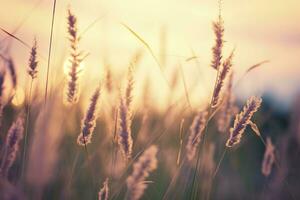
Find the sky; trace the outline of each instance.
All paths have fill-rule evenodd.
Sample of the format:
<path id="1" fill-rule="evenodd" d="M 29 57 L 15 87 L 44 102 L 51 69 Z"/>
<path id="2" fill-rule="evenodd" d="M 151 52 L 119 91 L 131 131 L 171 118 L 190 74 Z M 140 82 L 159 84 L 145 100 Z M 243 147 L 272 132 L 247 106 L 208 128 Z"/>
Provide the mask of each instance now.
<path id="1" fill-rule="evenodd" d="M 171 81 L 173 72 L 181 65 L 188 89 L 198 80 L 197 88 L 190 93 L 192 104 L 196 105 L 199 99 L 206 99 L 211 93 L 215 76 L 215 71 L 209 67 L 211 60 L 211 48 L 214 43 L 214 38 L 212 30 L 212 22 L 218 17 L 218 1 L 210 0 L 89 0 L 64 1 L 57 0 L 50 77 L 51 82 L 57 82 L 58 78 L 63 75 L 63 62 L 67 59 L 68 51 L 66 28 L 66 11 L 69 6 L 78 18 L 78 24 L 79 32 L 94 24 L 83 34 L 80 48 L 90 54 L 84 62 L 85 72 L 82 79 L 86 85 L 91 85 L 103 78 L 103 59 L 110 63 L 116 74 L 122 75 L 127 69 L 129 61 L 134 53 L 139 50 L 143 50 L 143 59 L 137 71 L 137 90 L 142 91 L 143 84 L 148 77 L 151 81 L 152 90 L 156 97 L 154 101 L 163 97 L 169 92 L 164 77 Z M 223 0 L 222 7 L 222 15 L 225 22 L 225 45 L 224 54 L 225 58 L 235 47 L 234 68 L 237 80 L 252 65 L 264 60 L 271 61 L 248 74 L 236 87 L 236 92 L 246 98 L 250 95 L 260 95 L 267 91 L 271 92 L 280 100 L 289 101 L 299 90 L 300 59 L 300 28 L 299 24 L 300 16 L 299 8 L 300 4 L 299 0 L 250 0 Z M 46 60 L 48 52 L 52 5 L 52 0 L 11 0 L 2 2 L 0 9 L 0 26 L 6 30 L 12 32 L 19 26 L 16 36 L 30 44 L 36 36 L 40 54 L 40 72 L 39 81 L 44 82 L 45 78 Z M 15 59 L 18 66 L 18 72 L 23 83 L 29 78 L 25 74 L 29 51 L 17 42 L 13 42 L 11 52 Z M 159 67 L 145 46 L 121 25 L 126 24 L 142 37 L 153 49 L 155 55 L 166 59 L 163 76 Z M 183 83 L 180 83 L 177 89 L 179 96 L 184 94 Z M 192 56 L 193 52 L 198 56 L 197 63 L 193 60 L 187 62 L 186 59 Z M 165 52 L 161 51 L 162 41 L 165 41 Z M 0 33 L 0 38 L 5 38 L 6 34 Z"/>

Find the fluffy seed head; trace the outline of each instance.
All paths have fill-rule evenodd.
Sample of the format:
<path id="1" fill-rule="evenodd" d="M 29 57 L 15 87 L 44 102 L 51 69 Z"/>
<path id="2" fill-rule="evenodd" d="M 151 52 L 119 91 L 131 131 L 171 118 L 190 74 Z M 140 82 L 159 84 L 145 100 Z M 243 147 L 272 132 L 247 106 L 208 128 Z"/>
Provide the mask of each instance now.
<path id="1" fill-rule="evenodd" d="M 124 98 L 121 98 L 119 109 L 119 120 L 120 124 L 118 138 L 118 142 L 121 148 L 121 150 L 126 160 L 131 158 L 133 141 L 132 142 L 131 129 L 131 124 L 132 122 L 130 117 L 131 117 L 130 111 L 129 111 Z"/>
<path id="2" fill-rule="evenodd" d="M 261 104 L 262 100 L 262 99 L 258 97 L 253 96 L 248 99 L 248 100 L 242 111 L 238 114 L 236 116 L 234 121 L 234 125 L 230 130 L 230 136 L 226 143 L 227 148 L 228 147 L 231 147 L 240 142 L 242 136 L 254 113 L 257 111 Z"/>
<path id="3" fill-rule="evenodd" d="M 38 72 L 36 68 L 37 68 L 38 63 L 37 58 L 37 42 L 35 38 L 34 41 L 33 45 L 31 49 L 29 61 L 29 66 L 28 73 L 31 77 L 32 79 L 36 78 L 37 74 L 37 72 Z"/>
<path id="4" fill-rule="evenodd" d="M 128 70 L 128 74 L 127 81 L 126 91 L 125 95 L 126 105 L 129 111 L 130 110 L 131 112 L 131 107 L 133 95 L 132 95 L 134 84 L 133 70 L 133 66 L 131 65 Z"/>
<path id="5" fill-rule="evenodd" d="M 23 123 L 23 117 L 20 116 L 12 125 L 10 128 L 6 137 L 4 154 L 1 165 L 0 170 L 0 175 L 6 177 L 10 168 L 13 164 L 16 158 L 19 147 L 19 143 L 21 139 L 22 141 L 23 135 L 23 128 L 24 130 Z"/>
<path id="6" fill-rule="evenodd" d="M 85 146 L 87 144 L 91 143 L 91 140 L 94 129 L 96 125 L 96 115 L 97 105 L 100 94 L 100 88 L 98 87 L 95 91 L 90 100 L 90 103 L 84 119 L 83 118 L 81 132 L 79 135 L 77 139 L 77 143 L 81 146 Z"/>
<path id="7" fill-rule="evenodd" d="M 78 36 L 77 24 L 77 20 L 76 16 L 72 13 L 70 9 L 68 11 L 68 33 L 70 44 L 70 52 L 69 63 L 68 69 L 69 71 L 67 75 L 66 96 L 66 102 L 70 104 L 73 104 L 77 102 L 79 97 L 79 91 L 78 84 L 79 80 L 79 75 L 81 71 L 80 66 L 82 62 L 83 58 L 82 54 L 83 53 L 78 50 L 78 44 L 80 39 Z"/>
<path id="8" fill-rule="evenodd" d="M 190 162 L 193 159 L 196 153 L 197 148 L 202 138 L 204 127 L 205 129 L 205 125 L 207 116 L 208 113 L 205 111 L 203 112 L 199 112 L 198 115 L 196 115 L 190 128 L 188 140 L 186 146 L 186 152 L 187 158 Z"/>
<path id="9" fill-rule="evenodd" d="M 224 40 L 223 41 L 224 31 L 224 26 L 223 21 L 221 17 L 219 17 L 218 21 L 213 23 L 213 28 L 215 36 L 215 44 L 212 49 L 213 57 L 211 64 L 211 65 L 213 68 L 218 70 L 218 69 L 221 64 L 222 56 L 222 51 Z"/>
<path id="10" fill-rule="evenodd" d="M 238 111 L 236 106 L 234 105 L 235 99 L 234 95 L 232 91 L 233 74 L 232 72 L 229 76 L 229 77 L 226 89 L 224 93 L 224 95 L 220 110 L 218 115 L 217 122 L 217 126 L 219 131 L 223 133 L 224 133 L 227 131 L 228 131 L 232 117 L 237 114 Z"/>
<path id="11" fill-rule="evenodd" d="M 130 200 L 137 200 L 141 198 L 144 192 L 144 191 L 147 187 L 146 182 L 145 184 L 145 179 L 149 176 L 150 172 L 154 171 L 157 167 L 157 160 L 156 155 L 158 151 L 157 147 L 154 145 L 152 145 L 142 154 L 138 160 L 138 161 L 133 164 L 133 171 L 132 173 L 127 179 L 128 196 Z"/>
<path id="12" fill-rule="evenodd" d="M 10 56 L 7 60 L 7 64 L 8 70 L 12 80 L 13 88 L 14 89 L 16 89 L 17 85 L 17 76 L 15 64 L 12 58 Z"/>
<path id="13" fill-rule="evenodd" d="M 221 101 L 221 94 L 222 90 L 225 80 L 229 73 L 231 69 L 232 65 L 232 60 L 234 51 L 232 51 L 232 52 L 228 58 L 223 62 L 222 67 L 221 66 L 218 70 L 218 76 L 216 82 L 216 84 L 214 89 L 211 105 L 212 109 L 213 108 L 219 105 Z"/>
<path id="14" fill-rule="evenodd" d="M 68 39 L 75 41 L 77 41 L 78 40 L 77 35 L 77 19 L 75 15 L 74 15 L 70 9 L 68 9 L 68 18 L 67 16 L 68 24 L 68 30 L 69 36 L 70 38 Z"/>

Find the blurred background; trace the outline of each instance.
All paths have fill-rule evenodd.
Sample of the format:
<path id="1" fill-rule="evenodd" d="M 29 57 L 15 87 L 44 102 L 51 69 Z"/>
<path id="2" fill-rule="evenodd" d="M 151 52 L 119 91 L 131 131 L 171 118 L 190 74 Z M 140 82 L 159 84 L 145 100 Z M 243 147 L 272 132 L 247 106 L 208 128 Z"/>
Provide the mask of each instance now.
<path id="1" fill-rule="evenodd" d="M 111 143 L 114 127 L 114 113 L 119 101 L 119 89 L 124 87 L 129 63 L 134 59 L 139 61 L 134 70 L 135 85 L 133 103 L 134 116 L 132 131 L 137 144 L 133 147 L 136 154 L 150 142 L 155 142 L 161 149 L 159 156 L 159 168 L 150 178 L 155 184 L 150 184 L 144 199 L 161 199 L 166 193 L 169 183 L 181 169 L 176 163 L 179 144 L 179 133 L 180 123 L 185 119 L 183 126 L 184 134 L 188 133 L 189 127 L 197 110 L 205 108 L 209 102 L 213 90 L 216 73 L 210 66 L 212 56 L 211 49 L 215 41 L 211 23 L 217 19 L 219 11 L 217 0 L 125 0 L 106 0 L 71 1 L 57 0 L 50 70 L 50 96 L 57 97 L 64 80 L 69 50 L 67 30 L 67 9 L 70 8 L 78 18 L 78 31 L 83 35 L 78 47 L 89 55 L 84 59 L 82 69 L 80 107 L 71 111 L 58 104 L 56 98 L 48 100 L 55 110 L 47 110 L 40 114 L 45 87 L 48 51 L 53 2 L 49 0 L 11 0 L 0 3 L 0 27 L 13 34 L 30 45 L 36 37 L 38 44 L 39 73 L 34 86 L 32 113 L 28 131 L 45 130 L 45 138 L 51 138 L 52 143 L 42 153 L 53 156 L 52 166 L 38 173 L 51 175 L 40 183 L 39 176 L 30 173 L 42 169 L 39 164 L 28 167 L 29 175 L 33 177 L 32 184 L 45 184 L 43 199 L 95 199 L 103 180 L 110 175 L 112 188 L 115 199 L 122 199 L 122 195 L 117 196 L 114 189 L 120 189 L 120 194 L 126 189 L 119 186 L 118 181 L 124 164 L 116 158 L 116 170 L 110 165 L 112 150 Z M 276 148 L 281 167 L 275 169 L 269 177 L 264 177 L 261 173 L 261 165 L 265 147 L 258 137 L 248 128 L 241 145 L 225 157 L 211 193 L 211 199 L 300 199 L 300 174 L 299 170 L 300 136 L 300 85 L 299 87 L 300 23 L 299 0 L 264 0 L 224 0 L 222 4 L 222 17 L 225 23 L 225 35 L 224 58 L 235 48 L 233 69 L 235 73 L 234 86 L 234 93 L 237 98 L 236 104 L 241 108 L 250 95 L 262 96 L 263 102 L 261 109 L 256 113 L 254 119 L 264 138 L 270 136 Z M 1 132 L 1 145 L 5 134 L 19 109 L 29 104 L 26 100 L 30 78 L 27 73 L 29 48 L 0 31 L 0 54 L 9 55 L 14 59 L 18 81 L 18 87 L 12 103 L 4 109 L 4 120 Z M 102 98 L 93 144 L 90 149 L 94 175 L 97 188 L 90 188 L 91 175 L 85 170 L 89 164 L 85 162 L 85 155 L 75 144 L 82 117 L 88 105 L 89 98 L 99 81 L 105 82 L 108 70 L 111 70 L 115 93 L 104 92 Z M 219 134 L 214 119 L 208 128 L 213 135 L 209 137 L 213 142 L 212 158 L 213 166 L 220 160 L 228 134 Z M 160 64 L 155 60 L 149 49 L 121 24 L 125 24 L 137 33 L 150 47 Z M 179 199 L 187 199 L 176 185 L 167 191 Z M 13 167 L 17 174 L 10 174 L 15 183 L 19 173 L 20 159 Z M 74 177 L 73 185 L 67 185 L 72 170 L 77 173 Z M 246 71 L 252 66 L 261 62 L 265 63 L 245 75 Z M 34 197 L 34 190 L 28 186 L 24 192 Z M 12 80 L 7 76 L 6 89 L 10 89 Z M 48 166 L 48 161 L 41 159 L 41 166 Z M 32 136 L 33 143 L 42 139 Z M 191 171 L 183 172 L 189 178 Z M 52 148 L 56 149 L 54 157 L 51 153 Z M 166 82 L 172 83 L 171 91 Z M 208 190 L 204 184 L 201 190 Z M 53 177 L 56 171 L 59 176 Z M 77 166 L 73 163 L 77 158 Z M 58 133 L 64 133 L 60 138 Z"/>
<path id="2" fill-rule="evenodd" d="M 117 76 L 121 74 L 127 69 L 127 65 L 135 52 L 142 51 L 142 59 L 137 73 L 139 73 L 137 82 L 143 82 L 147 76 L 151 81 L 151 90 L 155 92 L 154 105 L 165 105 L 168 88 L 164 80 L 158 65 L 141 42 L 120 24 L 125 23 L 143 38 L 150 46 L 163 65 L 164 76 L 170 81 L 174 70 L 181 64 L 186 80 L 187 88 L 191 88 L 194 83 L 198 81 L 197 87 L 191 95 L 192 104 L 197 106 L 201 101 L 205 101 L 211 92 L 215 73 L 209 66 L 211 58 L 211 47 L 213 43 L 212 21 L 216 19 L 218 14 L 218 2 L 209 0 L 165 1 L 154 0 L 150 1 L 129 0 L 125 3 L 119 0 L 103 1 L 96 1 L 90 0 L 85 2 L 77 1 L 58 1 L 55 20 L 52 61 L 50 78 L 52 83 L 63 73 L 63 64 L 66 59 L 68 51 L 66 21 L 67 9 L 69 5 L 77 15 L 79 32 L 88 29 L 83 35 L 80 48 L 89 54 L 84 63 L 85 67 L 85 76 L 89 78 L 90 82 L 99 81 L 105 69 L 103 62 L 109 63 Z M 270 61 L 258 70 L 250 74 L 239 85 L 236 89 L 240 95 L 261 94 L 266 91 L 273 95 L 274 99 L 282 105 L 289 105 L 292 99 L 299 90 L 298 85 L 300 42 L 300 30 L 298 23 L 300 16 L 298 9 L 300 3 L 296 0 L 290 0 L 285 2 L 267 0 L 262 2 L 258 0 L 248 1 L 226 0 L 222 6 L 222 13 L 225 23 L 225 57 L 234 48 L 236 48 L 234 63 L 237 79 L 251 66 L 266 59 Z M 36 36 L 40 53 L 43 57 L 40 61 L 40 72 L 39 81 L 45 81 L 46 60 L 48 51 L 52 6 L 52 1 L 34 0 L 13 0 L 3 3 L 0 9 L 0 21 L 1 27 L 8 31 L 13 32 L 30 45 Z M 19 81 L 24 82 L 26 78 L 25 73 L 29 51 L 18 42 L 12 41 L 11 53 L 18 67 L 18 74 L 23 78 Z M 181 96 L 185 90 L 180 83 L 176 91 Z M 196 55 L 198 60 L 185 61 L 189 58 Z M 3 40 L 6 36 L 2 31 L 0 36 Z M 142 83 L 137 87 L 143 88 Z"/>

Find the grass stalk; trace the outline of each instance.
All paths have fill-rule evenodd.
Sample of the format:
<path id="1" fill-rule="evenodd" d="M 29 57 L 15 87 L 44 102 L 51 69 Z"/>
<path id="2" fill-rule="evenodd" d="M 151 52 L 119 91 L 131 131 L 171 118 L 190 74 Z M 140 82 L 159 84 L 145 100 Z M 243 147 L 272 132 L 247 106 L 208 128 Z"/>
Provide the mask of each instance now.
<path id="1" fill-rule="evenodd" d="M 57 0 L 53 0 L 53 2 L 52 16 L 51 25 L 50 33 L 49 44 L 48 54 L 47 67 L 46 78 L 45 91 L 44 102 L 45 106 L 47 102 L 48 90 L 48 86 L 50 70 L 51 60 L 52 44 L 53 38 L 53 34 L 55 18 L 56 6 Z"/>
<path id="2" fill-rule="evenodd" d="M 29 92 L 28 97 L 28 103 L 26 115 L 25 130 L 24 140 L 23 145 L 23 150 L 21 171 L 21 181 L 23 180 L 24 172 L 25 168 L 26 156 L 27 147 L 28 133 L 30 117 L 31 103 L 32 90 L 33 84 L 33 79 L 31 79 L 30 84 Z"/>

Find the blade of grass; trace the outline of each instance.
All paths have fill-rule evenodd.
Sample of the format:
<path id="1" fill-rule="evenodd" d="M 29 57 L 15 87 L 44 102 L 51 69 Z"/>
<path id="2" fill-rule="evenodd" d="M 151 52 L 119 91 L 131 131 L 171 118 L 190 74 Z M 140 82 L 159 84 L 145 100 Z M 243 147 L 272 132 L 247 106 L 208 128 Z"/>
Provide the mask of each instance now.
<path id="1" fill-rule="evenodd" d="M 163 71 L 163 67 L 159 61 L 160 60 L 156 57 L 154 52 L 148 43 L 132 29 L 127 25 L 125 23 L 121 23 L 122 27 L 123 26 L 131 33 L 144 45 L 151 55 L 159 67 L 163 78 L 169 87 L 171 90 L 171 88 L 170 84 L 165 76 L 164 72 Z"/>
<path id="2" fill-rule="evenodd" d="M 106 15 L 103 15 L 97 18 L 90 24 L 84 29 L 83 30 L 79 35 L 79 39 L 80 38 L 86 33 L 97 23 L 103 19 Z"/>
<path id="3" fill-rule="evenodd" d="M 271 62 L 269 60 L 265 60 L 263 61 L 258 63 L 254 65 L 249 68 L 248 69 L 245 73 L 246 74 L 253 70 L 254 69 L 260 67 L 262 65 Z"/>
<path id="4" fill-rule="evenodd" d="M 16 35 L 14 34 L 18 32 L 18 31 L 30 17 L 34 12 L 43 0 L 39 0 L 39 1 L 35 3 L 35 5 L 31 8 L 29 12 L 26 13 L 26 14 L 21 21 L 11 33 L 12 35 Z M 8 38 L 3 38 L 0 42 L 1 43 Z"/>
<path id="5" fill-rule="evenodd" d="M 22 44 L 27 48 L 30 50 L 31 48 L 32 47 L 23 40 L 11 33 L 5 30 L 4 28 L 0 27 L 0 30 L 11 37 L 12 38 L 16 40 Z"/>
<path id="6" fill-rule="evenodd" d="M 44 100 L 45 106 L 47 102 L 48 90 L 48 86 L 49 78 L 51 57 L 52 46 L 53 34 L 54 24 L 55 20 L 56 4 L 57 0 L 54 0 L 53 3 L 52 15 L 51 26 L 49 42 L 48 56 L 47 67 L 46 78 L 45 93 Z"/>
<path id="7" fill-rule="evenodd" d="M 265 60 L 265 61 L 260 62 L 254 65 L 253 65 L 246 70 L 245 72 L 238 80 L 235 84 L 235 87 L 234 88 L 239 85 L 240 85 L 240 83 L 246 76 L 248 74 L 255 69 L 263 65 L 264 64 L 271 62 L 269 60 Z"/>

